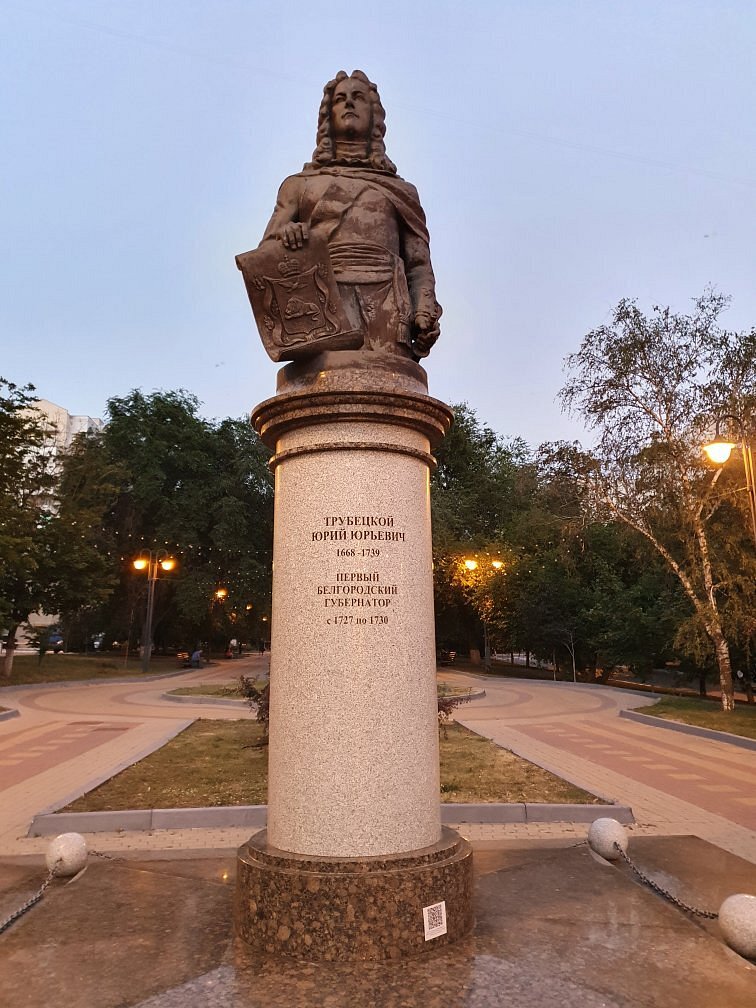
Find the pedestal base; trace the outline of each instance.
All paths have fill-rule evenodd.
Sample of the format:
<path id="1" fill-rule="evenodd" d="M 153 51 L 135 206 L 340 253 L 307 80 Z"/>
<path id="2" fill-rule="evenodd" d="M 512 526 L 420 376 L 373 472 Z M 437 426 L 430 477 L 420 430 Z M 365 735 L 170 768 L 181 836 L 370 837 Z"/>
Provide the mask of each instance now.
<path id="1" fill-rule="evenodd" d="M 445 827 L 439 844 L 398 855 L 344 859 L 295 855 L 267 845 L 267 831 L 261 831 L 239 850 L 237 860 L 236 925 L 238 933 L 257 950 L 310 960 L 395 960 L 420 954 L 458 939 L 470 931 L 473 924 L 472 849 L 470 843 Z M 447 932 L 426 938 L 439 930 L 442 917 Z"/>

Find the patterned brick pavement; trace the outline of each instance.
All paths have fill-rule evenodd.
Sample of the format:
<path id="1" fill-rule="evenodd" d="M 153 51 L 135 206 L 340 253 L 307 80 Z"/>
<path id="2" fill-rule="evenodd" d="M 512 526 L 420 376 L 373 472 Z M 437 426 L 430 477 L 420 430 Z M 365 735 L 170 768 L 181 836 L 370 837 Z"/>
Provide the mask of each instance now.
<path id="1" fill-rule="evenodd" d="M 654 702 L 647 695 L 609 688 L 534 681 L 485 679 L 486 698 L 467 705 L 457 718 L 462 724 L 593 793 L 633 807 L 639 831 L 666 834 L 695 834 L 756 863 L 756 753 L 725 743 L 620 719 L 617 712 Z M 460 675 L 450 679 L 458 685 L 480 685 L 480 680 Z"/>
<path id="2" fill-rule="evenodd" d="M 618 711 L 654 702 L 652 697 L 609 688 L 519 680 L 486 680 L 446 671 L 439 678 L 451 683 L 485 688 L 487 696 L 460 709 L 458 721 L 593 793 L 633 807 L 637 821 L 631 832 L 641 834 L 695 834 L 756 863 L 756 752 L 619 719 Z M 220 666 L 169 680 L 3 692 L 3 705 L 17 707 L 22 717 L 0 722 L 0 857 L 44 852 L 48 839 L 25 837 L 33 815 L 63 804 L 159 746 L 197 717 L 236 718 L 240 711 L 227 708 L 173 704 L 160 698 L 164 691 L 181 685 L 229 679 L 229 666 Z M 98 833 L 90 838 L 96 850 L 127 854 L 150 852 L 158 856 L 232 850 L 248 838 L 248 829 L 161 830 L 148 833 Z M 585 840 L 587 825 L 571 823 L 523 823 L 499 825 L 461 823 L 458 829 L 481 848 L 530 839 L 567 843 Z M 267 661 L 256 657 L 234 665 L 233 673 L 259 671 Z"/>

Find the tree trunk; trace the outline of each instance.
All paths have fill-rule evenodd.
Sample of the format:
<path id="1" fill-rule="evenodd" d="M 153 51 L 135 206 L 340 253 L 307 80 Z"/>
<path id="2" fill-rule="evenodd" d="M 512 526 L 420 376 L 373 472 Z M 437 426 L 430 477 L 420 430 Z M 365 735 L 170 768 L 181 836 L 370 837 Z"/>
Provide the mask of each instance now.
<path id="1" fill-rule="evenodd" d="M 722 709 L 727 712 L 735 709 L 730 655 L 728 645 L 720 627 L 716 625 L 709 628 L 709 633 L 714 644 L 718 665 L 722 698 Z"/>
<path id="2" fill-rule="evenodd" d="M 698 548 L 705 591 L 705 599 L 701 596 L 687 572 L 682 568 L 669 551 L 643 523 L 636 521 L 625 512 L 608 502 L 616 515 L 647 538 L 667 562 L 680 581 L 696 612 L 702 619 L 708 636 L 714 647 L 718 665 L 722 695 L 722 707 L 725 712 L 734 710 L 733 687 L 729 648 L 723 632 L 718 607 L 706 531 L 699 511 L 692 516 L 694 532 Z"/>
<path id="3" fill-rule="evenodd" d="M 700 516 L 695 516 L 694 527 L 700 555 L 704 584 L 709 605 L 706 615 L 706 630 L 714 646 L 719 673 L 723 711 L 734 711 L 733 682 L 729 647 L 723 632 L 717 601 L 710 558 L 708 541 Z"/>
<path id="4" fill-rule="evenodd" d="M 3 674 L 4 678 L 10 679 L 12 675 L 13 662 L 16 648 L 16 641 L 15 634 L 19 624 L 14 624 L 9 627 L 8 631 L 6 649 L 3 664 Z"/>
<path id="5" fill-rule="evenodd" d="M 750 634 L 754 631 L 749 631 L 749 638 L 746 642 L 746 657 L 744 677 L 744 686 L 748 704 L 754 704 L 754 698 L 750 641 Z"/>

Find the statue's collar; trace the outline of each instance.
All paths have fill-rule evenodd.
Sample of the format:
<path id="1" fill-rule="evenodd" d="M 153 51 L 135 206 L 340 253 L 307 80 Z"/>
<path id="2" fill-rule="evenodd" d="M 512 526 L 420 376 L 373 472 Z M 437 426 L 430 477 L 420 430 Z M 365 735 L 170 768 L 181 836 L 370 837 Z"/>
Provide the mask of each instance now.
<path id="1" fill-rule="evenodd" d="M 308 164 L 303 170 L 303 174 L 311 174 L 348 175 L 369 173 L 370 175 L 391 178 L 398 178 L 395 173 L 382 169 L 375 168 L 368 162 L 362 160 L 346 161 L 342 160 L 323 165 Z"/>

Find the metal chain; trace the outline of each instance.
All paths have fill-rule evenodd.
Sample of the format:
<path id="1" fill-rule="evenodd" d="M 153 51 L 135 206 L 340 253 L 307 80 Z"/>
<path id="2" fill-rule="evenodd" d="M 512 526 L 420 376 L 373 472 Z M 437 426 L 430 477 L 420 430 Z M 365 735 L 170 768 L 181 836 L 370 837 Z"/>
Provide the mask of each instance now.
<path id="1" fill-rule="evenodd" d="M 122 857 L 119 857 L 93 850 L 91 850 L 87 853 L 91 856 L 97 857 L 117 863 L 126 860 Z"/>
<path id="2" fill-rule="evenodd" d="M 718 913 L 701 910 L 684 902 L 673 895 L 643 873 L 631 860 L 619 843 L 615 841 L 613 846 L 635 874 L 652 889 L 660 895 L 664 897 L 683 910 L 706 919 L 718 919 Z"/>
<path id="3" fill-rule="evenodd" d="M 48 875 L 39 890 L 30 897 L 21 907 L 0 923 L 0 933 L 4 932 L 7 928 L 40 900 L 55 876 L 55 870 L 56 866 L 49 870 Z"/>
<path id="4" fill-rule="evenodd" d="M 21 906 L 14 912 L 4 920 L 0 922 L 0 934 L 4 932 L 7 928 L 38 902 L 40 901 L 46 890 L 56 875 L 56 870 L 60 862 L 58 861 L 49 871 L 48 875 L 39 890 L 35 893 Z M 110 861 L 117 862 L 123 861 L 124 859 L 96 851 L 91 850 L 87 853 L 92 856 L 99 857 Z M 81 872 L 68 881 L 69 883 L 76 880 Z"/>

